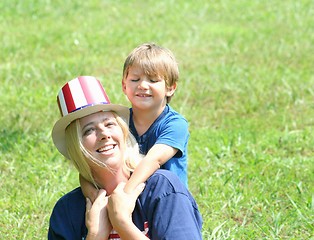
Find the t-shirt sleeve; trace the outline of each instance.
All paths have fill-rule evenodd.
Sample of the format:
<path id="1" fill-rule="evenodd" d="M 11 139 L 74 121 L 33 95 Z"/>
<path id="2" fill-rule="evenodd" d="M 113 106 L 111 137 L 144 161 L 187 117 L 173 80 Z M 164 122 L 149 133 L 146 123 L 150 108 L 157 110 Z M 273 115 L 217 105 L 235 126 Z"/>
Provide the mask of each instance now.
<path id="1" fill-rule="evenodd" d="M 176 115 L 169 118 L 159 127 L 159 134 L 156 141 L 156 144 L 164 144 L 170 146 L 179 150 L 177 154 L 177 158 L 182 156 L 187 144 L 189 136 L 188 126 L 188 122 L 181 116 L 180 115 Z"/>

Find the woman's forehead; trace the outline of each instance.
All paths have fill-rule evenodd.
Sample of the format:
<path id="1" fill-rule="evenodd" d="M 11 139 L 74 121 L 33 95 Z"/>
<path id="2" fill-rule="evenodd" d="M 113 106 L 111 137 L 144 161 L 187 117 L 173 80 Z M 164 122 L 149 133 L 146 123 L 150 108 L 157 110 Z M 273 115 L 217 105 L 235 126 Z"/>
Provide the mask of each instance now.
<path id="1" fill-rule="evenodd" d="M 100 112 L 94 113 L 84 117 L 80 119 L 80 123 L 82 124 L 90 122 L 102 122 L 107 119 L 109 120 L 111 119 L 115 119 L 115 118 L 114 114 L 110 111 L 102 111 Z"/>

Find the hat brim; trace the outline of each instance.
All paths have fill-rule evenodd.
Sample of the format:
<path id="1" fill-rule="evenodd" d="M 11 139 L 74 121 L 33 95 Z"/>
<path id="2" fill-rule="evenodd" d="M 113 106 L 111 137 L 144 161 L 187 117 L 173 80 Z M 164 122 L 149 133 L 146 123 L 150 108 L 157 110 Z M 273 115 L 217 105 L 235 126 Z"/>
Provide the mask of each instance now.
<path id="1" fill-rule="evenodd" d="M 97 105 L 90 106 L 80 109 L 65 116 L 58 120 L 55 124 L 52 131 L 52 137 L 53 141 L 59 152 L 67 158 L 69 159 L 69 157 L 67 151 L 65 139 L 65 130 L 68 125 L 73 121 L 97 112 L 104 111 L 112 111 L 116 113 L 128 124 L 129 122 L 129 108 L 121 105 L 113 104 L 95 104 Z"/>

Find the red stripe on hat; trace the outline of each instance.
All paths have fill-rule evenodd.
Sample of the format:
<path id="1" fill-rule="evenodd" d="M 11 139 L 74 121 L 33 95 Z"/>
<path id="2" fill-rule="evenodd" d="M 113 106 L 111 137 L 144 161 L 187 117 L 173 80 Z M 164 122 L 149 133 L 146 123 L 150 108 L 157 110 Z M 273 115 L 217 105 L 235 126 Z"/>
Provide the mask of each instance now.
<path id="1" fill-rule="evenodd" d="M 95 102 L 95 100 L 93 98 L 93 94 L 92 90 L 89 85 L 88 82 L 88 78 L 84 77 L 78 77 L 78 79 L 81 85 L 81 87 L 83 91 L 85 98 L 87 102 L 87 104 L 90 104 Z"/>
<path id="2" fill-rule="evenodd" d="M 64 97 L 68 113 L 70 113 L 75 110 L 76 110 L 76 108 L 71 92 L 68 82 L 62 89 L 62 90 Z"/>
<path id="3" fill-rule="evenodd" d="M 100 82 L 99 80 L 98 83 L 100 85 L 99 88 L 99 90 L 100 88 L 105 98 L 107 103 L 110 104 L 110 100 L 105 91 L 103 87 Z"/>
<path id="4" fill-rule="evenodd" d="M 99 86 L 98 88 L 94 89 L 93 90 L 88 82 L 88 79 L 92 77 L 78 77 L 80 83 L 85 97 L 88 104 L 99 103 L 100 103 L 99 94 L 95 94 L 95 91 L 101 91 L 102 95 L 103 98 L 104 96 L 104 102 L 106 103 L 110 103 L 110 101 L 103 88 L 101 84 L 98 80 L 94 78 Z M 101 101 L 103 101 L 102 99 Z"/>

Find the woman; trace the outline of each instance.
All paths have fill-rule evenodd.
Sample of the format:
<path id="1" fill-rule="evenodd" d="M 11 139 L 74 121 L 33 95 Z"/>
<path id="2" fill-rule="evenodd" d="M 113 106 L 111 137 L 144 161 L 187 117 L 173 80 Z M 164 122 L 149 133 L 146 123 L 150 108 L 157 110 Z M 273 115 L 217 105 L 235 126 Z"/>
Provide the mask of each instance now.
<path id="1" fill-rule="evenodd" d="M 202 220 L 196 204 L 193 198 L 186 188 L 174 174 L 166 170 L 159 170 L 149 178 L 145 184 L 140 184 L 133 192 L 126 194 L 123 190 L 124 185 L 130 177 L 132 171 L 136 165 L 136 160 L 140 159 L 137 146 L 129 132 L 127 123 L 129 111 L 127 107 L 111 104 L 99 81 L 93 77 L 79 77 L 67 83 L 60 91 L 58 97 L 58 102 L 62 117 L 56 123 L 52 132 L 53 141 L 59 151 L 66 157 L 71 160 L 81 175 L 100 189 L 97 197 L 94 203 L 85 198 L 80 188 L 77 188 L 63 196 L 56 204 L 50 219 L 48 239 L 197 239 L 201 239 L 201 232 Z"/>

